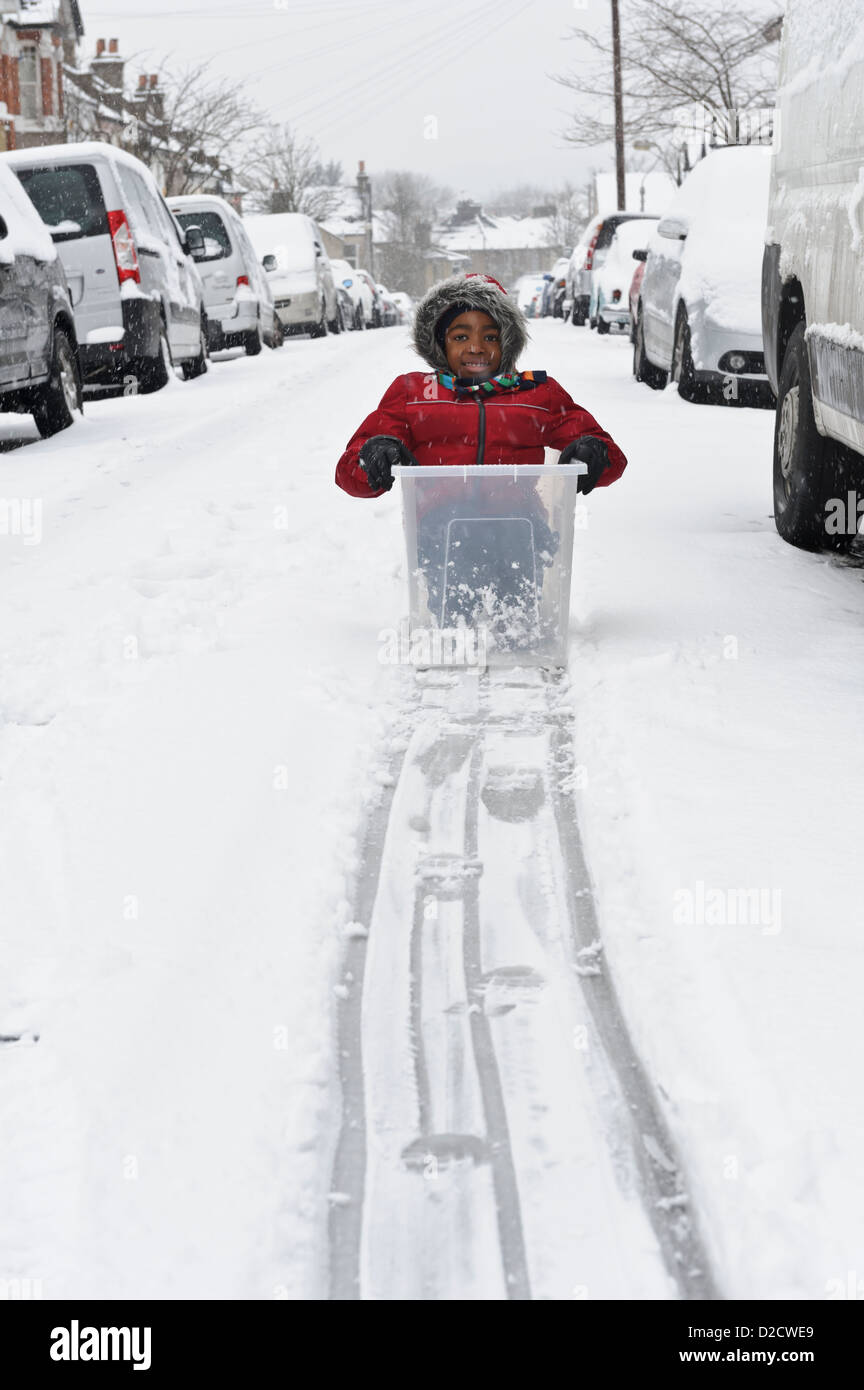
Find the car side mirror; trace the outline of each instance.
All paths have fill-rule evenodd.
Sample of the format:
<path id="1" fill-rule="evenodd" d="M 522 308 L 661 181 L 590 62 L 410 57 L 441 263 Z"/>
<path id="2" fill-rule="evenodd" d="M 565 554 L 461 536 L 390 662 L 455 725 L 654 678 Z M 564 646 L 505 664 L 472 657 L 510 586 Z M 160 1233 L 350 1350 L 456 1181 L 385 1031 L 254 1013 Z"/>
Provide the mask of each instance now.
<path id="1" fill-rule="evenodd" d="M 632 255 L 633 259 L 640 262 L 646 262 L 648 257 L 648 253 L 647 249 L 643 249 L 639 249 L 633 250 Z"/>
<path id="2" fill-rule="evenodd" d="M 684 241 L 689 233 L 689 225 L 683 217 L 669 216 L 660 220 L 657 227 L 658 234 L 667 239 Z"/>
<path id="3" fill-rule="evenodd" d="M 274 254 L 267 254 L 262 259 L 262 265 L 265 271 L 273 271 L 277 269 L 277 260 Z"/>
<path id="4" fill-rule="evenodd" d="M 195 259 L 203 258 L 206 253 L 204 234 L 199 226 L 191 225 L 186 228 L 184 238 L 184 249 Z"/>

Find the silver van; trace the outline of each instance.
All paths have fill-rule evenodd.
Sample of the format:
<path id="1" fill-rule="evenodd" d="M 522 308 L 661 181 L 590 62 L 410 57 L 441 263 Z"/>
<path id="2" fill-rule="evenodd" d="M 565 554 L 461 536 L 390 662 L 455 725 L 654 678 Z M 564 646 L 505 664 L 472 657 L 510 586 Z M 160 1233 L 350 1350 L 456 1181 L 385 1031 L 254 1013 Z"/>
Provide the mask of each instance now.
<path id="1" fill-rule="evenodd" d="M 204 248 L 194 256 L 203 285 L 211 351 L 237 346 L 243 346 L 249 356 L 259 354 L 263 343 L 275 348 L 281 341 L 282 335 L 266 273 L 248 237 L 243 220 L 225 199 L 208 193 L 170 197 L 167 205 L 183 230 L 198 226 L 204 236 Z"/>
<path id="2" fill-rule="evenodd" d="M 72 295 L 80 367 L 86 390 L 133 379 L 141 392 L 158 390 L 167 383 L 172 364 L 180 365 L 185 379 L 207 371 L 208 343 L 202 284 L 191 256 L 192 246 L 203 247 L 203 237 L 184 238 L 147 167 L 139 160 L 107 143 L 86 142 L 33 147 L 0 154 L 18 177 L 57 245 Z"/>
<path id="3" fill-rule="evenodd" d="M 853 545 L 864 515 L 864 54 L 861 50 L 861 9 L 845 0 L 821 0 L 815 11 L 811 0 L 789 0 L 782 29 L 774 141 L 762 275 L 762 319 L 767 373 L 777 396 L 773 460 L 774 523 L 783 539 L 804 549 L 844 551 Z"/>
<path id="4" fill-rule="evenodd" d="M 245 226 L 268 277 L 279 319 L 287 332 L 307 332 L 312 338 L 340 332 L 342 325 L 338 299 L 329 257 L 323 245 L 320 230 L 310 217 L 299 213 L 255 215 L 245 219 Z"/>

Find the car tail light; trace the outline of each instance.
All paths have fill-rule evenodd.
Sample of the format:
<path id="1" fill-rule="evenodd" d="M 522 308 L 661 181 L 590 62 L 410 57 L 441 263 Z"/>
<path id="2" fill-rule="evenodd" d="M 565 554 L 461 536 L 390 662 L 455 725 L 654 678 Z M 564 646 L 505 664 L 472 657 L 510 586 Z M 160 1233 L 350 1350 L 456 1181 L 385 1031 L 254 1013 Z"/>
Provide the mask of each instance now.
<path id="1" fill-rule="evenodd" d="M 238 275 L 236 283 L 238 287 L 242 285 L 249 287 L 250 283 L 248 275 Z"/>
<path id="2" fill-rule="evenodd" d="M 602 223 L 595 233 L 589 245 L 588 251 L 586 255 L 585 270 L 591 270 L 593 266 L 593 260 L 594 252 L 596 248 L 602 226 Z"/>
<path id="3" fill-rule="evenodd" d="M 140 284 L 140 270 L 134 240 L 124 210 L 108 210 L 107 215 L 118 278 L 118 282 L 122 285 L 126 280 Z"/>
<path id="4" fill-rule="evenodd" d="M 612 301 L 617 304 L 621 298 L 621 289 L 615 289 L 612 293 Z"/>
<path id="5" fill-rule="evenodd" d="M 557 287 L 562 288 L 566 288 L 566 279 L 560 279 L 557 283 Z"/>

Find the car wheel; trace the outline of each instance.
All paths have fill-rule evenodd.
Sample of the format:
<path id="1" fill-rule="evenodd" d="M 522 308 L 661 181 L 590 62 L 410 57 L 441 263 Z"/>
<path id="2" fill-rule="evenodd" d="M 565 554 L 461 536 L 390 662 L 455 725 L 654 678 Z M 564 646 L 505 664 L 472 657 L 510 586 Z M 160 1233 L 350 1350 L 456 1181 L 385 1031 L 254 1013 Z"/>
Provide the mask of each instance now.
<path id="1" fill-rule="evenodd" d="M 255 356 L 260 354 L 262 350 L 263 344 L 260 321 L 258 321 L 254 329 L 248 331 L 244 334 L 243 343 L 246 355 L 251 356 Z"/>
<path id="2" fill-rule="evenodd" d="M 133 366 L 133 371 L 138 381 L 138 394 L 150 394 L 162 389 L 167 385 L 172 369 L 172 359 L 165 326 L 163 322 L 160 328 L 159 348 L 156 356 L 138 359 Z"/>
<path id="3" fill-rule="evenodd" d="M 323 299 L 320 308 L 320 318 L 318 322 L 309 329 L 309 336 L 313 338 L 325 337 L 327 333 L 326 308 Z"/>
<path id="4" fill-rule="evenodd" d="M 268 345 L 275 350 L 283 345 L 285 337 L 282 323 L 278 315 L 274 311 L 272 329 Z"/>
<path id="5" fill-rule="evenodd" d="M 707 403 L 708 393 L 706 386 L 697 380 L 692 356 L 690 327 L 686 312 L 681 309 L 676 324 L 672 364 L 672 380 L 677 383 L 679 396 L 691 403 Z"/>
<path id="6" fill-rule="evenodd" d="M 645 349 L 642 316 L 639 315 L 636 322 L 633 367 L 633 375 L 638 382 L 642 382 L 655 390 L 662 390 L 667 386 L 668 375 L 665 370 L 656 366 L 648 359 Z"/>
<path id="7" fill-rule="evenodd" d="M 831 549 L 841 551 L 849 548 L 855 538 L 854 533 L 831 534 L 826 525 L 828 503 L 833 497 L 845 501 L 853 479 L 847 454 L 841 445 L 819 433 L 814 418 L 809 358 L 805 338 L 806 325 L 802 322 L 795 327 L 786 348 L 778 387 L 773 454 L 774 523 L 782 538 L 791 544 L 809 550 Z"/>
<path id="8" fill-rule="evenodd" d="M 207 372 L 209 352 L 206 322 L 202 317 L 199 333 L 199 353 L 195 358 L 184 360 L 181 365 L 183 380 L 190 380 L 201 376 Z"/>
<path id="9" fill-rule="evenodd" d="M 49 380 L 37 389 L 33 399 L 32 413 L 40 436 L 46 438 L 74 424 L 75 412 L 82 409 L 82 387 L 76 353 L 66 332 L 57 327 L 54 334 Z"/>
<path id="10" fill-rule="evenodd" d="M 604 335 L 609 333 L 610 329 L 610 324 L 606 321 L 600 318 L 595 321 L 598 334 Z"/>
<path id="11" fill-rule="evenodd" d="M 587 318 L 587 305 L 582 297 L 574 298 L 571 316 L 571 321 L 574 326 L 584 326 Z"/>

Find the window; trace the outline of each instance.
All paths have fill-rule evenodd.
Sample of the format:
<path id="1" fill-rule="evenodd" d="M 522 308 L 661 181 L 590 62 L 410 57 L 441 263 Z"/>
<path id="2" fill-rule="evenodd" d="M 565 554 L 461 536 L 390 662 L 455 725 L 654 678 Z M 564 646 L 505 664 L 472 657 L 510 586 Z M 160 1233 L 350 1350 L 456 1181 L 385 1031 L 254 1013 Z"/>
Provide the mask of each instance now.
<path id="1" fill-rule="evenodd" d="M 19 59 L 19 83 L 21 116 L 35 120 L 41 113 L 41 103 L 39 99 L 37 51 L 35 45 L 25 45 L 21 47 Z"/>
<path id="2" fill-rule="evenodd" d="M 221 217 L 217 212 L 211 210 L 202 212 L 180 211 L 175 214 L 177 220 L 184 229 L 196 225 L 201 229 L 207 243 L 215 243 L 216 245 L 206 245 L 208 259 L 228 258 L 232 253 L 232 246 L 226 229 Z"/>
<path id="3" fill-rule="evenodd" d="M 124 210 L 132 225 L 133 235 L 149 234 L 163 240 L 159 221 L 153 206 L 153 197 L 145 181 L 137 171 L 118 159 L 114 164 L 114 172 L 120 186 L 125 205 Z"/>
<path id="4" fill-rule="evenodd" d="M 106 212 L 98 177 L 92 165 L 59 165 L 54 167 L 16 168 L 17 176 L 45 224 L 51 229 L 65 223 L 76 224 L 81 229 L 75 232 L 70 225 L 68 239 L 108 234 Z"/>

